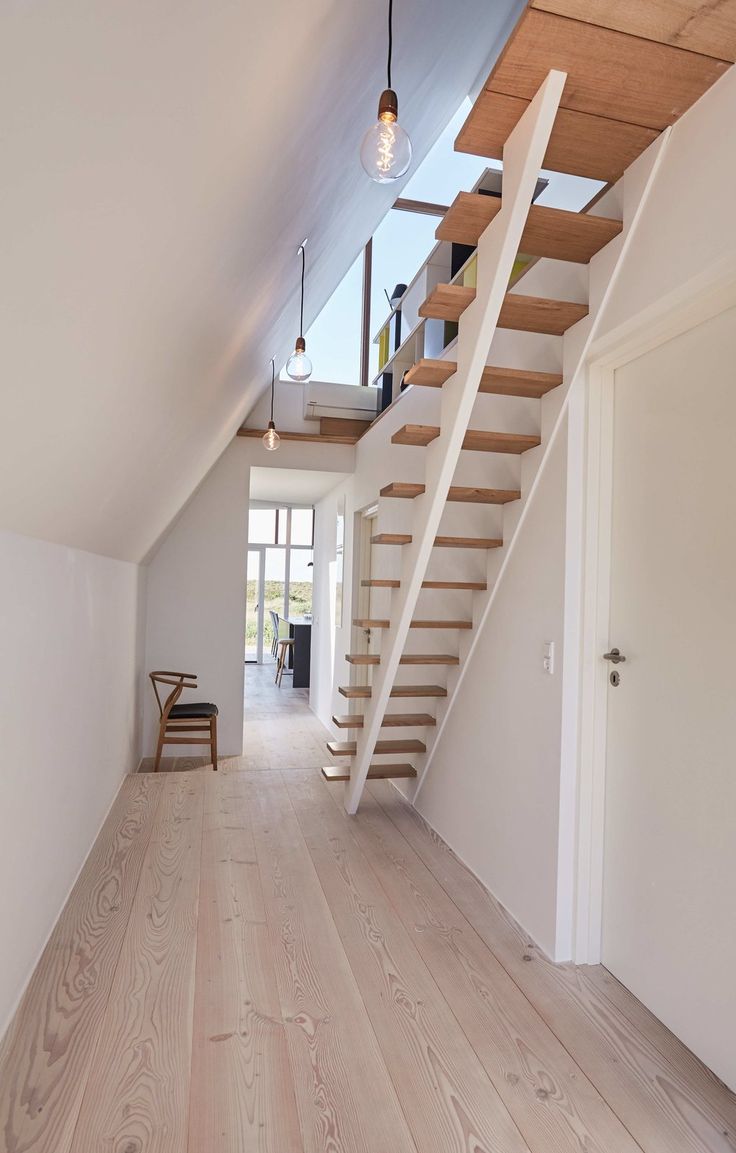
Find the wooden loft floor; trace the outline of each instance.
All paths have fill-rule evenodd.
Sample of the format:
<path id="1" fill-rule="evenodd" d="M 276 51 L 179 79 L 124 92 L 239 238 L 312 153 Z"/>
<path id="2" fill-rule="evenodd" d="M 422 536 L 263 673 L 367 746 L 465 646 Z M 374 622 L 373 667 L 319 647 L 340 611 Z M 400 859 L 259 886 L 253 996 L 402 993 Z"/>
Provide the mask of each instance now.
<path id="1" fill-rule="evenodd" d="M 206 771 L 129 776 L 49 943 L 0 1053 L 0 1146 L 7 1153 L 469 1153 L 732 1153 L 736 1145 L 736 1099 L 603 969 L 552 965 L 387 783 L 373 782 L 357 817 L 350 819 L 316 769 L 233 771 L 224 766 L 218 774 Z"/>
<path id="2" fill-rule="evenodd" d="M 530 0 L 474 105 L 456 141 L 456 149 L 498 159 L 507 138 L 550 69 L 560 69 L 568 75 L 545 161 L 545 168 L 615 182 L 666 126 L 673 124 L 736 60 L 736 3 L 732 0 L 709 3 L 696 0 Z"/>

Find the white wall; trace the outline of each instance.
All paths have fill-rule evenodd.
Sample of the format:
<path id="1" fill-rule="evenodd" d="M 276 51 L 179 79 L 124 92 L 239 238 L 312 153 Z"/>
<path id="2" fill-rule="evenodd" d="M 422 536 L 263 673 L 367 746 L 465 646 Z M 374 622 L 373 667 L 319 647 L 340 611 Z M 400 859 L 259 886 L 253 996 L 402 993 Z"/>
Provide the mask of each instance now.
<path id="1" fill-rule="evenodd" d="M 119 787 L 123 775 L 136 767 L 140 725 L 139 673 L 142 651 L 143 570 L 139 566 L 27 537 L 0 532 L 0 610 L 2 653 L 0 664 L 0 745 L 3 757 L 0 790 L 0 922 L 5 928 L 0 956 L 0 1035 L 3 1031 Z"/>
<path id="2" fill-rule="evenodd" d="M 233 441 L 204 481 L 160 545 L 148 565 L 145 659 L 145 680 L 152 669 L 170 669 L 197 673 L 200 682 L 195 696 L 186 692 L 183 699 L 211 700 L 218 705 L 218 753 L 226 757 L 242 754 L 245 603 L 250 459 L 243 439 Z M 150 683 L 144 685 L 144 732 L 141 756 L 154 755 L 158 728 L 158 711 Z M 166 745 L 163 755 L 208 755 L 207 747 Z"/>
<path id="3" fill-rule="evenodd" d="M 559 800 L 565 540 L 564 523 L 566 492 L 566 436 L 558 437 L 540 491 L 524 523 L 496 602 L 469 663 L 454 709 L 450 713 L 416 805 L 419 811 L 546 951 L 554 956 L 556 929 L 557 821 Z M 542 666 L 544 641 L 556 642 L 555 675 L 545 675 Z"/>
<path id="4" fill-rule="evenodd" d="M 310 693 L 310 706 L 325 726 L 332 730 L 331 719 L 334 712 L 347 712 L 345 699 L 338 694 L 338 686 L 349 682 L 349 666 L 344 658 L 351 646 L 352 626 L 353 478 L 338 485 L 315 505 L 313 618 Z M 335 606 L 336 572 L 336 522 L 339 499 L 345 497 L 345 529 L 342 626 L 337 627 Z"/>

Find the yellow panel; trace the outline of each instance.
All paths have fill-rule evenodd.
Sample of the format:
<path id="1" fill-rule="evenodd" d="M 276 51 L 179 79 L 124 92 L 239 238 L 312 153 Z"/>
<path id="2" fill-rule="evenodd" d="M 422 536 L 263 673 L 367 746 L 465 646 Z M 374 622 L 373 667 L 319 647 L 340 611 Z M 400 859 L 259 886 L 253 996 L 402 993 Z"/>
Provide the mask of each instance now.
<path id="1" fill-rule="evenodd" d="M 463 273 L 462 283 L 464 287 L 477 288 L 477 254 L 471 258 L 471 259 Z"/>

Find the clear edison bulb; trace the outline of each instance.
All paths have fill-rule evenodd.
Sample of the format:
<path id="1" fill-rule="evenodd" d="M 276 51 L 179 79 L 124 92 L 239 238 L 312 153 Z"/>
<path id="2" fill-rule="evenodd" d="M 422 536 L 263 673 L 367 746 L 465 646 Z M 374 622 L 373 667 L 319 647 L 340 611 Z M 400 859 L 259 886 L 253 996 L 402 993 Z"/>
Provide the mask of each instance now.
<path id="1" fill-rule="evenodd" d="M 299 337 L 296 342 L 295 350 L 287 361 L 286 368 L 287 375 L 292 379 L 296 381 L 303 381 L 308 380 L 312 373 L 312 362 L 306 354 L 306 346 L 303 338 Z"/>
<path id="2" fill-rule="evenodd" d="M 365 133 L 361 147 L 360 156 L 363 167 L 369 177 L 377 183 L 388 183 L 398 179 L 406 173 L 411 163 L 412 155 L 412 146 L 409 136 L 399 124 L 397 119 L 398 105 L 395 94 L 390 90 L 386 90 L 382 95 L 379 105 L 378 121 Z"/>
<path id="3" fill-rule="evenodd" d="M 274 420 L 269 421 L 267 430 L 262 439 L 262 442 L 265 448 L 269 451 L 274 451 L 278 449 L 280 444 L 280 437 L 276 430 Z"/>

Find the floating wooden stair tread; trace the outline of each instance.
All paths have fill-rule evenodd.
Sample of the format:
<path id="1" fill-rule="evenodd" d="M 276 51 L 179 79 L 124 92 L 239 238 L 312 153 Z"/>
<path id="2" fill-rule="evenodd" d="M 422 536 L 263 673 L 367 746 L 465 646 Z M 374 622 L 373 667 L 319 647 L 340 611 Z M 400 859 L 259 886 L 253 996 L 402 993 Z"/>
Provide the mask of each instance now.
<path id="1" fill-rule="evenodd" d="M 580 303 L 530 296 L 517 293 L 506 293 L 499 315 L 498 327 L 520 331 L 527 331 L 562 336 L 569 328 L 587 315 L 588 306 Z M 475 297 L 476 289 L 455 284 L 439 284 L 419 308 L 419 316 L 456 322 Z"/>
<path id="2" fill-rule="evenodd" d="M 519 490 L 512 490 L 485 488 L 469 486 L 451 486 L 448 492 L 447 501 L 454 502 L 500 505 L 519 499 L 521 494 Z M 386 497 L 413 499 L 425 492 L 425 485 L 405 482 L 393 482 L 380 490 L 380 495 Z"/>
<path id="3" fill-rule="evenodd" d="M 470 591 L 487 591 L 487 585 L 485 581 L 479 581 L 475 582 L 471 581 L 433 580 L 426 580 L 422 582 L 422 588 L 427 589 L 440 589 Z"/>
<path id="4" fill-rule="evenodd" d="M 399 664 L 410 665 L 434 664 L 443 665 L 459 665 L 459 657 L 447 654 L 404 654 L 400 659 Z M 356 665 L 371 665 L 376 666 L 380 664 L 380 654 L 346 654 L 345 658 L 347 662 Z M 463 585 L 459 585 L 435 584 L 430 587 L 470 587 Z"/>
<path id="5" fill-rule="evenodd" d="M 436 725 L 436 719 L 427 713 L 396 713 L 383 715 L 382 727 L 432 727 Z M 331 716 L 333 722 L 339 729 L 362 729 L 364 725 L 364 714 L 339 714 Z"/>
<path id="6" fill-rule="evenodd" d="M 542 439 L 535 435 L 520 434 L 468 429 L 463 438 L 463 450 L 518 454 L 540 445 Z M 440 436 L 440 430 L 438 426 L 407 424 L 395 432 L 391 439 L 392 443 L 420 447 L 425 447 Z"/>
<path id="7" fill-rule="evenodd" d="M 412 539 L 411 534 L 385 533 L 378 533 L 370 537 L 373 544 L 400 545 L 411 543 Z"/>
<path id="8" fill-rule="evenodd" d="M 594 255 L 621 232 L 622 222 L 608 218 L 536 205 L 531 205 L 520 244 L 520 251 L 529 256 L 542 257 L 587 264 Z M 502 203 L 501 198 L 475 193 L 460 192 L 436 231 L 436 239 L 476 246 L 482 233 L 500 211 Z"/>
<path id="9" fill-rule="evenodd" d="M 459 657 L 451 654 L 404 654 L 400 659 L 400 664 L 407 665 L 444 665 L 455 666 L 459 665 Z"/>
<path id="10" fill-rule="evenodd" d="M 440 629 L 471 630 L 473 626 L 472 620 L 462 619 L 449 619 L 441 620 L 419 619 L 415 619 L 410 622 L 410 628 L 415 629 Z"/>
<path id="11" fill-rule="evenodd" d="M 415 778 L 417 774 L 415 768 L 409 764 L 380 764 L 370 765 L 368 773 L 368 780 L 383 779 L 400 779 Z M 350 769 L 330 765 L 321 769 L 323 777 L 328 781 L 346 782 L 350 780 Z"/>
<path id="12" fill-rule="evenodd" d="M 404 697 L 447 697 L 447 689 L 437 685 L 396 685 L 391 689 L 390 696 L 395 698 Z M 338 687 L 340 694 L 349 699 L 371 699 L 372 690 L 370 686 L 347 685 Z"/>
<path id="13" fill-rule="evenodd" d="M 374 751 L 376 755 L 396 753 L 426 752 L 426 745 L 421 740 L 410 738 L 404 739 L 395 738 L 376 741 Z M 332 756 L 354 756 L 357 750 L 357 741 L 328 741 L 327 748 Z"/>
<path id="14" fill-rule="evenodd" d="M 396 579 L 364 579 L 360 581 L 362 587 L 389 588 L 400 588 L 400 580 Z"/>
<path id="15" fill-rule="evenodd" d="M 543 163 L 543 168 L 607 182 L 616 182 L 624 172 L 658 136 L 658 130 L 561 108 L 557 113 Z M 480 93 L 455 142 L 455 150 L 494 159 L 502 160 L 504 144 L 529 105 L 529 100 L 485 89 Z"/>
<path id="16" fill-rule="evenodd" d="M 472 620 L 439 620 L 415 619 L 410 622 L 410 628 L 435 629 L 440 629 L 444 628 L 451 629 L 467 630 L 472 629 Z M 387 629 L 391 626 L 389 619 L 368 619 L 362 618 L 353 620 L 354 626 L 372 629 Z"/>
<path id="17" fill-rule="evenodd" d="M 485 394 L 518 396 L 522 397 L 539 398 L 561 384 L 563 379 L 562 374 L 486 366 L 483 372 L 478 392 Z M 407 384 L 431 387 L 442 387 L 457 370 L 457 363 L 447 360 L 423 358 L 408 371 L 405 378 Z"/>
<path id="18" fill-rule="evenodd" d="M 492 549 L 502 547 L 504 541 L 500 538 L 488 538 L 461 536 L 446 536 L 436 536 L 434 542 L 434 547 L 451 548 Z"/>

